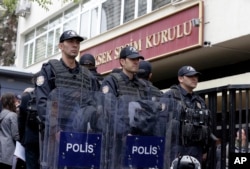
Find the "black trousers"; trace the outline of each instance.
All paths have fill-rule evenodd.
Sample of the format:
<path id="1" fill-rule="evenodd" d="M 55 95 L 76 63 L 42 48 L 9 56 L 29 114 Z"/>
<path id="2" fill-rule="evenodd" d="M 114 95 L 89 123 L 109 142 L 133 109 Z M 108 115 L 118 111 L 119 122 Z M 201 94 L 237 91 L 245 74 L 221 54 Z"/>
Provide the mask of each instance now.
<path id="1" fill-rule="evenodd" d="M 3 169 L 12 169 L 12 166 L 11 165 L 3 164 L 5 163 L 0 163 L 0 168 Z"/>

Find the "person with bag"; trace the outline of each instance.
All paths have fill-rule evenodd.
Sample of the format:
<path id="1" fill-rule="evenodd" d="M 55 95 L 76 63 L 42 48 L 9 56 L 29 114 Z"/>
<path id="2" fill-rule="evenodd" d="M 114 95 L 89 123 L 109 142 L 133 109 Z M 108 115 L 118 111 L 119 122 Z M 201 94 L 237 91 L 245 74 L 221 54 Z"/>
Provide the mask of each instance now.
<path id="1" fill-rule="evenodd" d="M 15 100 L 15 95 L 11 93 L 7 93 L 3 95 L 2 94 L 1 100 L 2 106 L 2 110 L 0 114 L 0 147 L 0 168 L 3 169 L 11 169 L 12 167 L 14 154 L 16 143 L 19 139 L 18 125 L 17 118 L 16 107 L 15 103 L 16 99 Z"/>

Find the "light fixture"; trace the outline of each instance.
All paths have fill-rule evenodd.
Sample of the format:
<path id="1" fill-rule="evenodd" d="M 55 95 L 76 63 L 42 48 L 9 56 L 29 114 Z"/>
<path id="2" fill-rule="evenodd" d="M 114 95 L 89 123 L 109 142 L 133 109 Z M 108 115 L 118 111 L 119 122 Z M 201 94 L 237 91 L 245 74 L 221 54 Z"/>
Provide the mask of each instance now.
<path id="1" fill-rule="evenodd" d="M 212 45 L 210 41 L 204 41 L 203 45 L 205 46 L 203 47 L 211 47 Z"/>
<path id="2" fill-rule="evenodd" d="M 191 21 L 193 26 L 195 27 L 199 27 L 199 26 L 201 22 L 199 18 L 193 18 Z"/>

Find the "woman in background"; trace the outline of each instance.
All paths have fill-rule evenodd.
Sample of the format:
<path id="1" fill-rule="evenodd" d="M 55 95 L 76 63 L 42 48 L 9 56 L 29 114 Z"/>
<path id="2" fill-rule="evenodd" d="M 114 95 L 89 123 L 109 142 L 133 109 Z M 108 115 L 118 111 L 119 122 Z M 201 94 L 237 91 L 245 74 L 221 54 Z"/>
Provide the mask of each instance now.
<path id="1" fill-rule="evenodd" d="M 12 167 L 13 160 L 13 156 L 15 148 L 16 141 L 19 140 L 19 136 L 17 120 L 16 107 L 15 103 L 16 101 L 15 95 L 11 93 L 7 93 L 1 96 L 1 98 L 2 110 L 0 114 L 0 168 L 3 169 L 11 169 Z"/>

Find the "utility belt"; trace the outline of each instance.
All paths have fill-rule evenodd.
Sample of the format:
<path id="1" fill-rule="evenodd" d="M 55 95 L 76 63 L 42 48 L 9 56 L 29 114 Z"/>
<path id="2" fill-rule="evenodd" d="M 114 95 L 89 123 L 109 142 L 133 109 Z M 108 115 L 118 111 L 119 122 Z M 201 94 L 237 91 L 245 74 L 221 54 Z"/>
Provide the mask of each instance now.
<path id="1" fill-rule="evenodd" d="M 209 121 L 209 111 L 207 110 L 199 110 L 191 109 L 187 108 L 183 114 L 181 120 L 181 136 L 182 134 L 181 140 L 183 145 L 187 145 L 187 146 L 191 145 L 195 145 L 198 144 L 204 146 L 208 144 L 209 136 L 210 136 Z"/>

